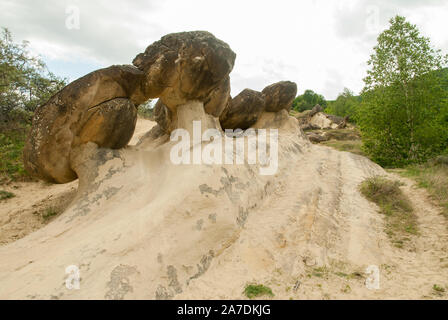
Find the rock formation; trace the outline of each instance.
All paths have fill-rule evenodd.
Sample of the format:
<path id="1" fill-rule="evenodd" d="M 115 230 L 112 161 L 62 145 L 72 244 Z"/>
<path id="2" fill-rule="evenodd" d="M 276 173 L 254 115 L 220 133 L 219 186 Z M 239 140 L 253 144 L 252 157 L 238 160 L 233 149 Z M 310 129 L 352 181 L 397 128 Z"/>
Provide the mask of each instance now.
<path id="1" fill-rule="evenodd" d="M 159 97 L 162 101 L 172 112 L 176 112 L 176 107 L 193 100 L 208 102 L 207 112 L 218 117 L 223 107 L 219 100 L 230 91 L 229 75 L 233 68 L 236 55 L 225 42 L 217 39 L 210 33 L 202 31 L 185 32 L 166 35 L 148 47 L 145 52 L 140 54 L 133 60 L 133 64 L 145 74 L 142 86 L 147 98 L 154 98 Z"/>
<path id="2" fill-rule="evenodd" d="M 268 112 L 277 112 L 283 109 L 289 111 L 295 98 L 297 94 L 297 86 L 295 83 L 288 81 L 283 81 L 271 85 L 265 88 L 262 92 L 265 99 L 265 110 Z"/>
<path id="3" fill-rule="evenodd" d="M 298 88 L 295 83 L 285 81 L 274 84 L 264 89 L 262 93 L 247 89 L 233 99 L 230 98 L 230 80 L 229 75 L 233 67 L 236 55 L 227 44 L 204 31 L 169 34 L 151 45 L 133 60 L 134 66 L 115 66 L 95 71 L 69 84 L 36 111 L 33 121 L 33 126 L 24 151 L 24 159 L 25 167 L 31 175 L 51 182 L 64 183 L 75 180 L 78 176 L 71 163 L 73 149 L 92 141 L 99 147 L 118 149 L 125 147 L 131 138 L 134 130 L 137 116 L 135 107 L 149 99 L 159 98 L 155 108 L 155 118 L 159 126 L 153 129 L 153 135 L 158 136 L 169 133 L 177 127 L 177 108 L 191 101 L 198 101 L 202 103 L 206 113 L 221 120 L 221 124 L 224 129 L 246 129 L 255 123 L 262 112 L 277 112 L 283 109 L 289 110 Z"/>
<path id="4" fill-rule="evenodd" d="M 346 127 L 349 119 L 346 116 L 345 118 L 325 113 L 323 108 L 319 105 L 316 105 L 312 110 L 306 111 L 299 115 L 298 116 L 299 124 L 303 130 L 314 130 L 337 129 L 342 129 Z"/>
<path id="5" fill-rule="evenodd" d="M 143 72 L 132 66 L 111 66 L 111 67 L 95 71 L 69 84 L 36 110 L 33 120 L 33 125 L 24 149 L 24 166 L 31 175 L 51 182 L 65 183 L 76 179 L 77 175 L 70 166 L 70 153 L 73 148 L 88 141 L 96 142 L 101 147 L 120 148 L 125 147 L 133 134 L 136 118 L 136 111 L 134 106 L 144 102 L 146 98 L 141 89 L 141 83 L 144 78 Z"/>
<path id="6" fill-rule="evenodd" d="M 220 117 L 220 122 L 223 129 L 241 129 L 245 130 L 255 124 L 258 118 L 265 108 L 265 100 L 262 93 L 250 89 L 246 89 L 234 98 L 229 100 L 227 107 L 224 110 Z"/>

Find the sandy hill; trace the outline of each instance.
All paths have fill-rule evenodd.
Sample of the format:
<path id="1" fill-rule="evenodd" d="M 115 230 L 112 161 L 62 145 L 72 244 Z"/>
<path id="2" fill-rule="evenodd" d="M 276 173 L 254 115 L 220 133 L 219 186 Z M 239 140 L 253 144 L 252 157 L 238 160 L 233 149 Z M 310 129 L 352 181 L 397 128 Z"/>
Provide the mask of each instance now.
<path id="1" fill-rule="evenodd" d="M 64 213 L 48 225 L 24 238 L 0 248 L 0 298 L 83 298 L 114 299 L 217 298 L 221 299 L 240 298 L 245 285 L 254 281 L 272 286 L 277 298 L 320 298 L 324 297 L 383 298 L 399 298 L 422 297 L 422 287 L 444 275 L 434 273 L 422 283 L 414 272 L 394 273 L 394 278 L 389 280 L 384 276 L 382 290 L 372 291 L 364 287 L 363 271 L 371 265 L 401 268 L 400 262 L 412 257 L 412 253 L 397 253 L 383 232 L 383 223 L 374 206 L 360 195 L 357 185 L 368 176 L 386 174 L 382 169 L 365 158 L 310 144 L 304 137 L 292 117 L 279 124 L 280 157 L 278 173 L 274 176 L 260 176 L 256 165 L 216 165 L 176 166 L 165 160 L 172 141 L 154 147 L 150 138 L 143 139 L 140 144 L 115 152 L 89 146 L 92 150 L 89 158 L 84 162 L 89 172 L 88 180 L 81 180 L 77 198 Z M 79 265 L 81 279 L 80 290 L 68 290 L 65 284 L 66 266 Z M 348 280 L 335 276 L 327 281 L 313 276 L 316 272 L 354 274 L 360 279 Z M 342 292 L 347 285 L 352 287 L 351 292 Z M 199 111 L 194 117 L 202 117 Z"/>

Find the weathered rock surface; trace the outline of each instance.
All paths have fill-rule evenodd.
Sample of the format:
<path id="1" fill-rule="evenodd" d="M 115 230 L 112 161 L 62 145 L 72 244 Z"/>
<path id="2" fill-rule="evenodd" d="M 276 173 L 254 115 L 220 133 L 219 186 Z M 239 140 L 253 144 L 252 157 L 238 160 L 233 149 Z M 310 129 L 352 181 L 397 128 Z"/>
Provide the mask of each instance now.
<path id="1" fill-rule="evenodd" d="M 160 129 L 164 132 L 169 132 L 171 127 L 172 127 L 172 120 L 173 114 L 163 103 L 159 98 L 154 108 L 154 119 L 160 127 Z"/>
<path id="2" fill-rule="evenodd" d="M 215 117 L 219 117 L 221 115 L 228 103 L 230 98 L 230 77 L 227 77 L 222 81 L 220 85 L 213 89 L 204 102 L 204 107 L 206 112 L 211 115 Z"/>
<path id="3" fill-rule="evenodd" d="M 76 179 L 78 175 L 70 168 L 70 153 L 74 146 L 87 141 L 95 141 L 101 147 L 120 148 L 126 145 L 132 136 L 135 124 L 136 112 L 130 106 L 144 102 L 145 98 L 142 93 L 140 85 L 144 75 L 141 71 L 132 66 L 111 66 L 111 67 L 95 71 L 71 83 L 51 98 L 48 102 L 37 109 L 33 119 L 33 125 L 24 149 L 24 161 L 25 167 L 31 175 L 52 182 L 65 183 Z M 125 125 L 123 121 L 128 121 Z"/>
<path id="4" fill-rule="evenodd" d="M 320 112 L 324 112 L 324 111 L 323 107 L 318 104 L 316 106 L 315 105 L 309 114 L 309 117 L 313 117 L 316 114 Z"/>
<path id="5" fill-rule="evenodd" d="M 267 87 L 262 93 L 247 89 L 233 99 L 230 98 L 230 81 L 229 74 L 233 67 L 236 55 L 227 44 L 205 31 L 175 33 L 167 35 L 151 45 L 134 59 L 133 65 L 115 66 L 95 71 L 69 84 L 36 111 L 31 132 L 24 150 L 24 160 L 26 169 L 34 176 L 51 182 L 64 183 L 77 179 L 78 175 L 71 162 L 78 147 L 88 143 L 94 143 L 100 148 L 119 149 L 125 147 L 131 138 L 134 131 L 136 120 L 136 106 L 152 98 L 159 98 L 154 114 L 158 126 L 151 134 L 155 137 L 162 137 L 178 127 L 185 126 L 187 117 L 178 115 L 178 107 L 197 101 L 209 117 L 206 117 L 210 125 L 227 129 L 247 129 L 256 123 L 261 113 L 288 111 L 297 92 L 297 85 L 286 80 Z"/>
<path id="6" fill-rule="evenodd" d="M 308 132 L 306 134 L 309 140 L 313 143 L 318 143 L 326 141 L 328 141 L 328 137 L 327 139 L 323 134 L 318 134 L 314 132 Z"/>
<path id="7" fill-rule="evenodd" d="M 212 98 L 219 95 L 226 91 L 226 80 L 233 67 L 236 55 L 225 42 L 217 39 L 209 32 L 200 31 L 175 33 L 167 35 L 151 45 L 134 59 L 133 64 L 145 73 L 144 90 L 148 98 L 160 97 L 163 102 L 173 113 L 177 106 L 184 104 L 192 100 L 197 100 L 204 102 L 214 100 L 215 102 L 208 106 L 208 112 L 216 116 L 221 106 Z M 217 87 L 221 87 L 218 92 L 214 91 Z"/>
<path id="8" fill-rule="evenodd" d="M 283 109 L 289 111 L 295 98 L 297 94 L 297 86 L 294 82 L 286 81 L 282 81 L 271 85 L 262 90 L 266 103 L 265 110 L 268 112 L 277 112 Z"/>
<path id="9" fill-rule="evenodd" d="M 311 127 L 319 129 L 341 129 L 345 127 L 347 123 L 345 119 L 344 118 L 332 115 L 327 114 L 323 112 L 319 112 L 310 117 L 308 123 Z"/>
<path id="10" fill-rule="evenodd" d="M 265 101 L 262 93 L 250 89 L 246 89 L 234 98 L 230 100 L 226 108 L 220 117 L 220 122 L 223 129 L 241 129 L 245 130 L 255 124 L 260 114 L 264 111 L 265 105 Z"/>
<path id="11" fill-rule="evenodd" d="M 323 107 L 317 104 L 312 110 L 305 111 L 298 115 L 297 118 L 299 120 L 299 124 L 303 130 L 312 130 L 335 129 L 342 129 L 347 127 L 348 122 L 349 118 L 345 116 L 345 118 L 325 113 Z"/>
<path id="12" fill-rule="evenodd" d="M 89 142 L 95 142 L 99 147 L 118 148 L 125 147 L 131 137 L 135 126 L 136 116 L 134 105 L 138 105 L 151 98 L 161 97 L 156 114 L 158 121 L 162 131 L 170 131 L 171 112 L 175 112 L 177 106 L 196 99 L 204 103 L 206 112 L 216 117 L 220 115 L 226 104 L 230 90 L 229 74 L 234 66 L 235 54 L 228 45 L 207 32 L 199 31 L 172 34 L 166 36 L 148 47 L 144 53 L 138 55 L 133 62 L 135 66 L 115 66 L 95 71 L 69 84 L 36 111 L 31 132 L 24 150 L 24 161 L 26 169 L 34 176 L 52 182 L 65 183 L 76 179 L 77 175 L 70 164 L 70 153 L 78 145 Z"/>
<path id="13" fill-rule="evenodd" d="M 123 98 L 118 98 L 104 102 L 89 110 L 82 116 L 87 119 L 78 136 L 75 141 L 77 145 L 89 142 L 93 142 L 105 148 L 117 149 L 125 147 L 133 135 L 137 117 L 137 111 L 134 105 L 129 99 Z"/>

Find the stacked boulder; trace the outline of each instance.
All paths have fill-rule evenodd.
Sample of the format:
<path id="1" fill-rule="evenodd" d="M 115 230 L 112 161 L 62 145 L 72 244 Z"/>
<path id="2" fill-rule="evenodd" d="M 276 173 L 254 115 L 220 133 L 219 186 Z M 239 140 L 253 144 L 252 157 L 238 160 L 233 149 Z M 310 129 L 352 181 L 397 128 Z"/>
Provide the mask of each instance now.
<path id="1" fill-rule="evenodd" d="M 243 90 L 241 93 L 232 99 L 230 99 L 224 111 L 219 118 L 223 129 L 247 129 L 256 123 L 260 115 L 264 112 L 279 112 L 283 110 L 289 111 L 296 96 L 297 92 L 297 86 L 295 83 L 287 81 L 283 81 L 271 85 L 267 87 L 261 92 L 248 89 Z"/>
<path id="2" fill-rule="evenodd" d="M 196 31 L 169 34 L 147 47 L 145 51 L 136 56 L 132 65 L 113 66 L 95 71 L 71 83 L 56 94 L 45 104 L 39 107 L 34 115 L 32 128 L 24 149 L 24 163 L 27 170 L 32 176 L 52 182 L 63 183 L 75 180 L 78 176 L 71 162 L 78 147 L 90 142 L 95 143 L 98 147 L 116 149 L 124 148 L 131 139 L 136 125 L 137 113 L 136 107 L 149 99 L 159 98 L 155 108 L 155 118 L 158 125 L 154 130 L 160 134 L 168 134 L 176 128 L 177 111 L 180 106 L 192 101 L 199 101 L 203 106 L 205 113 L 219 120 L 222 129 L 246 129 L 254 125 L 263 112 L 274 113 L 290 109 L 297 92 L 297 87 L 295 83 L 287 81 L 278 82 L 267 87 L 261 92 L 247 89 L 234 98 L 230 98 L 230 80 L 229 75 L 233 68 L 236 56 L 227 44 L 206 31 Z"/>

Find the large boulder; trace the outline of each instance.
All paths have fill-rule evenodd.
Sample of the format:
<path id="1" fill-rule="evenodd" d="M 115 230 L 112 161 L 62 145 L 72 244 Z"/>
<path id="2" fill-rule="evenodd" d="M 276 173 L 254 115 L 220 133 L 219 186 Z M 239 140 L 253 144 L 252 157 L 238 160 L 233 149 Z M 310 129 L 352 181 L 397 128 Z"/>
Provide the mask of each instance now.
<path id="1" fill-rule="evenodd" d="M 145 78 L 143 84 L 147 98 L 161 97 L 162 102 L 174 113 L 177 107 L 190 101 L 197 100 L 204 103 L 213 100 L 212 104 L 206 109 L 216 116 L 223 107 L 218 101 L 214 100 L 213 96 L 219 97 L 225 93 L 228 87 L 226 82 L 234 64 L 236 55 L 226 43 L 214 37 L 211 33 L 203 31 L 194 31 L 169 34 L 163 37 L 158 41 L 149 46 L 144 53 L 138 54 L 133 61 L 134 65 L 145 73 Z M 219 87 L 218 92 L 213 90 Z"/>
<path id="2" fill-rule="evenodd" d="M 297 86 L 294 82 L 286 81 L 282 81 L 271 85 L 262 90 L 266 104 L 265 111 L 270 112 L 278 112 L 284 109 L 288 112 L 290 110 L 293 102 L 297 94 Z"/>
<path id="3" fill-rule="evenodd" d="M 230 100 L 226 108 L 220 117 L 220 121 L 222 129 L 241 129 L 245 130 L 255 124 L 260 114 L 264 111 L 265 105 L 265 101 L 262 93 L 250 89 L 246 89 L 234 98 Z"/>
<path id="4" fill-rule="evenodd" d="M 309 119 L 308 126 L 312 126 L 313 128 L 322 129 L 341 129 L 345 128 L 347 124 L 347 120 L 344 118 L 333 115 L 330 115 L 323 112 L 319 112 L 310 117 Z"/>
<path id="5" fill-rule="evenodd" d="M 314 132 L 307 132 L 306 135 L 310 141 L 310 142 L 315 143 L 319 143 L 330 140 L 323 134 L 319 134 Z"/>
<path id="6" fill-rule="evenodd" d="M 24 149 L 24 165 L 28 172 L 34 176 L 51 182 L 64 183 L 77 179 L 77 175 L 70 165 L 70 154 L 73 148 L 80 144 L 90 141 L 97 143 L 99 147 L 120 148 L 125 146 L 131 138 L 135 128 L 136 116 L 135 104 L 140 104 L 146 100 L 140 85 L 144 76 L 143 72 L 132 66 L 111 66 L 111 67 L 95 71 L 71 83 L 56 94 L 45 104 L 39 107 L 36 111 L 33 118 L 33 124 Z"/>
<path id="7" fill-rule="evenodd" d="M 324 111 L 323 107 L 318 104 L 316 105 L 315 105 L 309 114 L 309 117 L 313 117 L 316 114 L 321 112 L 325 112 Z"/>
<path id="8" fill-rule="evenodd" d="M 106 148 L 117 149 L 125 147 L 133 136 L 137 118 L 137 110 L 133 103 L 128 99 L 124 98 L 116 98 L 102 103 L 97 106 L 90 109 L 82 115 L 85 120 L 83 126 L 74 140 L 75 145 L 83 144 L 89 142 L 93 142 L 102 147 Z"/>

